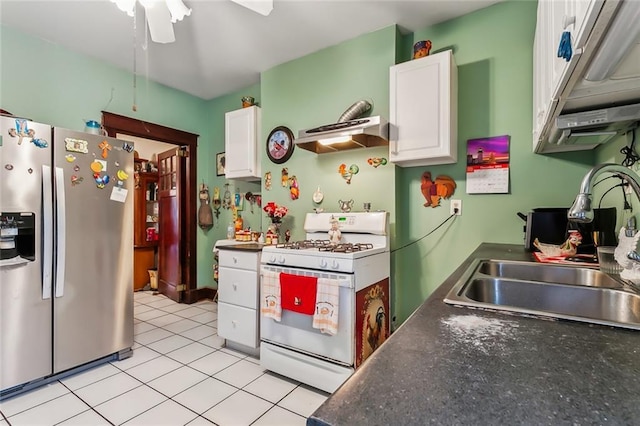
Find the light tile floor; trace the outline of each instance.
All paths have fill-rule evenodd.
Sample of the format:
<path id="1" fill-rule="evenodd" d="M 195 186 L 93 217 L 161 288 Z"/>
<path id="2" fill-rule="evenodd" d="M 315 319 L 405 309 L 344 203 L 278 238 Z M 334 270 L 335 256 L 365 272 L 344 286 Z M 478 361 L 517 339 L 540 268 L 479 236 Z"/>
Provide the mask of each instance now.
<path id="1" fill-rule="evenodd" d="M 217 335 L 217 303 L 210 301 L 202 301 L 194 305 L 179 304 L 161 295 L 154 295 L 150 292 L 136 292 L 134 299 L 134 323 L 135 340 L 133 356 L 125 360 L 106 363 L 18 396 L 0 402 L 0 426 L 15 425 L 176 425 L 304 425 L 307 417 L 327 399 L 328 394 L 265 370 L 259 364 L 259 359 L 224 347 L 224 339 Z"/>

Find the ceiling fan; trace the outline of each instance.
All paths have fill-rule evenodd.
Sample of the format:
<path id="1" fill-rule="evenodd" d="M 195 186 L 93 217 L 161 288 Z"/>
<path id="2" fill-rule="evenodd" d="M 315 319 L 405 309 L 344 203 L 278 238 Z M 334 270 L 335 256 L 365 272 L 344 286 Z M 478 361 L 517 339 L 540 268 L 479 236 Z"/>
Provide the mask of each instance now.
<path id="1" fill-rule="evenodd" d="M 192 10 L 183 3 L 183 0 L 138 0 L 144 8 L 147 22 L 152 41 L 159 43 L 171 43 L 175 41 L 175 37 L 173 29 L 173 23 L 180 21 L 186 16 L 190 16 Z M 230 0 L 233 2 L 249 9 L 264 16 L 268 16 L 273 8 L 273 0 Z M 120 10 L 125 12 L 130 16 L 134 16 L 134 12 L 136 0 L 111 0 Z"/>

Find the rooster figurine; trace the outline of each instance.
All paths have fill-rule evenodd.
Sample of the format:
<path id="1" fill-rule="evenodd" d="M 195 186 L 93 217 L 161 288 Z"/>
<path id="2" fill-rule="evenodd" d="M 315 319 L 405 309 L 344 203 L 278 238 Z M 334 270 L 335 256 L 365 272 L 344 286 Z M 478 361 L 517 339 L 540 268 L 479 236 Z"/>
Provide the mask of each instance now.
<path id="1" fill-rule="evenodd" d="M 421 183 L 421 191 L 426 201 L 424 204 L 425 207 L 436 207 L 440 205 L 440 199 L 442 198 L 449 199 L 454 193 L 457 185 L 451 177 L 444 175 L 440 175 L 436 177 L 435 182 L 431 180 L 431 172 L 427 171 L 422 174 Z"/>
<path id="2" fill-rule="evenodd" d="M 562 245 L 557 245 L 542 243 L 536 238 L 532 244 L 546 256 L 574 256 L 577 252 L 577 246 L 581 244 L 582 236 L 577 230 L 570 230 L 568 239 Z"/>

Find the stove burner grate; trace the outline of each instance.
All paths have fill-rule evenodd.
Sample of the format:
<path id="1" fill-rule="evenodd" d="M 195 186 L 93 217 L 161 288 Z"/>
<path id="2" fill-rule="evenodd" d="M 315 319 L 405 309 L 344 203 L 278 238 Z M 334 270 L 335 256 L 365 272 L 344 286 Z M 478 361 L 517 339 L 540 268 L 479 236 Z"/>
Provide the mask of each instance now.
<path id="1" fill-rule="evenodd" d="M 367 243 L 346 243 L 334 244 L 327 240 L 302 240 L 304 241 L 289 242 L 276 245 L 276 248 L 283 249 L 299 250 L 310 249 L 316 249 L 319 251 L 326 252 L 349 253 L 362 251 L 370 249 L 373 249 L 373 244 Z"/>

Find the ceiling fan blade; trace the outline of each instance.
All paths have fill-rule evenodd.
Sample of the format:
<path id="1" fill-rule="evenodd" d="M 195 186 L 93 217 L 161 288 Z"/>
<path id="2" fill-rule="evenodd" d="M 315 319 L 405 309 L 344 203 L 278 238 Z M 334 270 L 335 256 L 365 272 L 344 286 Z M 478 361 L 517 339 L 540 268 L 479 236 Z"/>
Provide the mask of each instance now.
<path id="1" fill-rule="evenodd" d="M 145 9 L 145 13 L 151 38 L 154 42 L 161 43 L 170 43 L 175 42 L 175 37 L 170 12 L 164 0 L 146 0 L 141 2 Z"/>
<path id="2" fill-rule="evenodd" d="M 273 9 L 273 0 L 230 0 L 235 3 L 245 7 L 255 12 L 265 16 L 269 15 Z"/>

